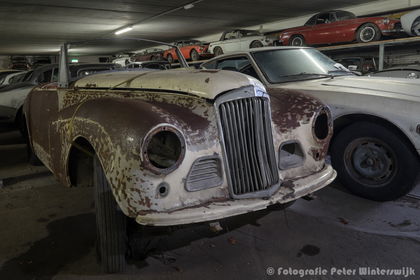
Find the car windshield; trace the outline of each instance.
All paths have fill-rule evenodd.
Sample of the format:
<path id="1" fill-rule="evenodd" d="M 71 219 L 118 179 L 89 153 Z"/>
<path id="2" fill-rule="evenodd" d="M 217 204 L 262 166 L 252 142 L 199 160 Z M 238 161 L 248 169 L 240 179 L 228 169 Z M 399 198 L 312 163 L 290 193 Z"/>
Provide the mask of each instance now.
<path id="1" fill-rule="evenodd" d="M 258 36 L 262 34 L 257 31 L 253 30 L 239 30 L 239 33 L 244 37 L 254 36 Z"/>
<path id="2" fill-rule="evenodd" d="M 271 83 L 278 83 L 303 80 L 313 79 L 343 75 L 353 75 L 352 73 L 340 64 L 336 62 L 314 49 L 306 48 L 298 48 L 294 49 L 282 49 L 263 51 L 253 53 L 253 56 L 257 64 L 267 79 Z"/>

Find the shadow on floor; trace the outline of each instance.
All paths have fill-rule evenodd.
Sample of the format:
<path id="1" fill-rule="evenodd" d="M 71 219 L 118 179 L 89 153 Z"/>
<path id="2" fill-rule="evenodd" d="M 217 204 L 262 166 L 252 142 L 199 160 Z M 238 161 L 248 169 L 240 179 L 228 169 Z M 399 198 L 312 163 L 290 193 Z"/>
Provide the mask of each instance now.
<path id="1" fill-rule="evenodd" d="M 39 279 L 50 279 L 55 275 L 67 264 L 75 262 L 91 251 L 94 245 L 95 235 L 95 221 L 94 214 L 90 213 L 71 217 L 51 222 L 47 227 L 49 235 L 45 238 L 35 242 L 28 251 L 23 254 L 4 263 L 0 270 L 0 279 L 28 280 Z"/>

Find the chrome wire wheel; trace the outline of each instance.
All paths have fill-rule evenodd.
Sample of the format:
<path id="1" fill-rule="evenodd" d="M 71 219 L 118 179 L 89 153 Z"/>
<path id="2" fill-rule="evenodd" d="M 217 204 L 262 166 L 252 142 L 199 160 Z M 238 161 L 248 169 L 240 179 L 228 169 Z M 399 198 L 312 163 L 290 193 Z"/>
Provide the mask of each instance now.
<path id="1" fill-rule="evenodd" d="M 361 184 L 371 187 L 380 187 L 389 183 L 394 177 L 398 169 L 397 158 L 393 150 L 385 143 L 379 139 L 373 138 L 357 138 L 350 143 L 346 148 L 344 152 L 344 163 L 348 173 L 353 177 L 353 179 Z"/>
<path id="2" fill-rule="evenodd" d="M 367 26 L 363 28 L 360 33 L 360 40 L 363 42 L 369 42 L 373 41 L 376 36 L 376 32 L 377 32 L 374 28 L 370 26 Z"/>
<path id="3" fill-rule="evenodd" d="M 300 36 L 296 36 L 292 38 L 290 45 L 293 46 L 302 46 L 304 45 L 304 41 L 302 37 Z"/>

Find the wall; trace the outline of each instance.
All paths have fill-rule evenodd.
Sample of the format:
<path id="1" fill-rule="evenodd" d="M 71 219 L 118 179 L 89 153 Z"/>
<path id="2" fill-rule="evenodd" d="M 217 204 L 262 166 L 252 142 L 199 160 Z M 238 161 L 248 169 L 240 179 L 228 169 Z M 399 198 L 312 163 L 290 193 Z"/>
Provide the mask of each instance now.
<path id="1" fill-rule="evenodd" d="M 9 56 L 0 56 L 0 69 L 7 69 L 9 65 L 10 61 Z"/>

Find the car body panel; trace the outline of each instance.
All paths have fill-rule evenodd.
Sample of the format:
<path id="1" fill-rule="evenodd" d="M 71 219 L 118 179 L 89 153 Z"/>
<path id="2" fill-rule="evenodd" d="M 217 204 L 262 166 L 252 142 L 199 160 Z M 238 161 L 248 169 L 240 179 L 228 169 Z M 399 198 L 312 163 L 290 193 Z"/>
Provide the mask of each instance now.
<path id="1" fill-rule="evenodd" d="M 117 202 L 124 214 L 137 220 L 140 224 L 161 226 L 200 222 L 213 218 L 222 218 L 262 209 L 273 203 L 289 201 L 308 194 L 330 183 L 336 176 L 335 171 L 324 160 L 325 155 L 332 132 L 330 123 L 327 137 L 323 140 L 315 139 L 312 128 L 318 113 L 325 109 L 324 105 L 316 99 L 297 93 L 291 93 L 286 90 L 281 94 L 270 99 L 273 143 L 276 148 L 276 162 L 278 158 L 277 150 L 284 141 L 299 140 L 306 156 L 302 164 L 293 168 L 279 171 L 282 185 L 268 201 L 265 196 L 242 199 L 233 199 L 230 194 L 225 163 L 221 161 L 223 182 L 219 186 L 192 192 L 185 189 L 185 182 L 195 160 L 209 156 L 224 157 L 215 103 L 220 96 L 233 93 L 242 95 L 265 94 L 265 90 L 261 83 L 251 77 L 235 72 L 182 69 L 180 70 L 154 71 L 148 73 L 118 72 L 94 75 L 80 79 L 67 89 L 60 89 L 53 85 L 35 88 L 24 103 L 30 142 L 36 154 L 64 185 L 70 186 L 69 165 L 70 152 L 77 139 L 84 139 L 90 143 L 99 159 Z M 142 148 L 150 132 L 163 126 L 175 129 L 185 138 L 185 152 L 183 160 L 177 168 L 169 173 L 153 173 L 145 159 Z M 158 196 L 157 187 L 165 181 L 171 188 L 166 197 Z M 217 207 L 214 214 L 206 216 L 212 207 Z"/>

